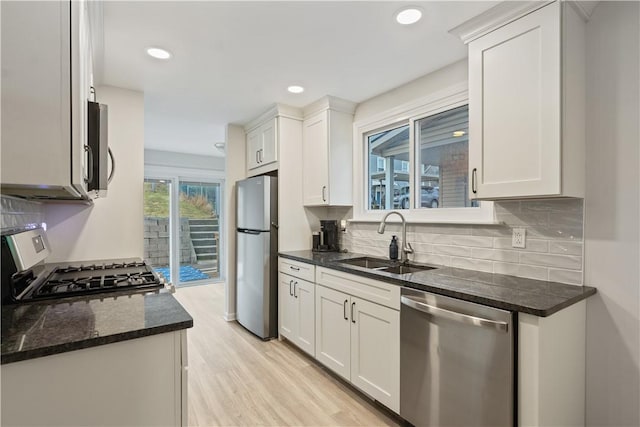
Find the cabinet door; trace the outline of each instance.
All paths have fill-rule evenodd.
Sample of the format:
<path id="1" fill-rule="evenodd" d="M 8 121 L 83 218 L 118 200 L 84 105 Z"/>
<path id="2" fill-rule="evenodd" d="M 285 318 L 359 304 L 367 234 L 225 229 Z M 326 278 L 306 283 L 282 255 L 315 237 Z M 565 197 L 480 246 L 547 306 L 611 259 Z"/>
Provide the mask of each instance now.
<path id="1" fill-rule="evenodd" d="M 296 312 L 297 325 L 295 343 L 303 350 L 313 356 L 315 355 L 315 286 L 313 283 L 300 279 L 295 279 L 294 286 L 294 296 L 296 300 Z"/>
<path id="2" fill-rule="evenodd" d="M 247 136 L 246 150 L 247 154 L 247 169 L 253 169 L 260 166 L 259 159 L 260 151 L 262 148 L 262 136 L 261 129 L 257 128 L 248 133 Z"/>
<path id="3" fill-rule="evenodd" d="M 329 204 L 329 167 L 328 163 L 329 159 L 328 152 L 328 110 L 315 115 L 304 121 L 303 128 L 303 203 L 308 206 L 321 205 L 325 205 Z"/>
<path id="4" fill-rule="evenodd" d="M 295 343 L 297 334 L 296 330 L 297 318 L 297 306 L 295 298 L 293 296 L 293 283 L 296 279 L 293 277 L 279 272 L 278 289 L 278 296 L 279 334 L 291 340 Z"/>
<path id="5" fill-rule="evenodd" d="M 348 381 L 350 378 L 350 326 L 349 309 L 350 299 L 349 295 L 320 286 L 316 286 L 315 292 L 316 314 L 315 326 L 316 330 L 316 359 Z"/>
<path id="6" fill-rule="evenodd" d="M 258 156 L 260 166 L 268 164 L 277 161 L 277 154 L 276 131 L 277 133 L 276 117 L 260 127 L 260 131 L 262 140 L 262 146 Z"/>
<path id="7" fill-rule="evenodd" d="M 184 418 L 182 412 L 182 394 L 188 391 L 181 386 L 183 363 L 177 343 L 181 342 L 180 334 L 187 331 L 175 331 L 32 359 L 1 365 L 0 372 L 2 379 L 2 426 L 93 426 L 100 425 L 123 426 L 179 426 Z M 72 398 L 59 390 L 91 391 L 75 393 Z"/>
<path id="8" fill-rule="evenodd" d="M 70 147 L 71 135 L 71 89 L 70 13 L 71 2 L 2 2 L 1 30 L 2 42 L 2 70 L 1 93 L 2 114 L 1 127 L 2 138 L 1 181 L 3 186 L 51 186 L 68 187 L 70 183 L 71 159 Z M 27 162 L 32 167 L 24 167 Z M 48 165 L 43 167 L 34 165 Z"/>
<path id="9" fill-rule="evenodd" d="M 560 82 L 561 76 L 560 57 L 560 2 L 555 2 L 523 17 L 469 43 L 470 155 L 470 179 L 474 198 L 492 198 L 553 195 L 560 193 L 561 173 L 560 121 L 561 97 Z"/>
<path id="10" fill-rule="evenodd" d="M 399 361 L 400 345 L 399 311 L 393 310 L 352 296 L 350 310 L 352 318 L 351 322 L 351 383 L 396 412 L 399 412 L 399 393 L 400 365 Z"/>

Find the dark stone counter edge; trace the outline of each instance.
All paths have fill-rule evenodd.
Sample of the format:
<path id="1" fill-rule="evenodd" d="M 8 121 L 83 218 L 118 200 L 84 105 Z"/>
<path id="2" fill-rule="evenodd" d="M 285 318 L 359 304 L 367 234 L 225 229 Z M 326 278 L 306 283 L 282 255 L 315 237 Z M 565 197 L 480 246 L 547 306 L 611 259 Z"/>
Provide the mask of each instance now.
<path id="1" fill-rule="evenodd" d="M 165 333 L 172 332 L 193 327 L 193 319 L 190 320 L 132 331 L 100 337 L 92 337 L 84 340 L 44 347 L 36 349 L 9 353 L 1 356 L 0 363 L 4 364 L 32 359 L 57 354 L 119 342 Z"/>
<path id="2" fill-rule="evenodd" d="M 278 253 L 280 257 L 341 271 L 352 274 L 423 291 L 430 292 L 471 302 L 481 304 L 500 309 L 530 314 L 540 317 L 547 317 L 561 310 L 589 297 L 597 292 L 596 288 L 583 286 L 584 292 L 555 305 L 547 309 L 540 309 L 533 307 L 506 302 L 488 297 L 484 297 L 454 290 L 432 286 L 421 283 L 416 283 L 400 278 L 384 276 L 374 273 L 350 268 L 342 264 L 335 262 L 323 262 L 286 253 Z"/>

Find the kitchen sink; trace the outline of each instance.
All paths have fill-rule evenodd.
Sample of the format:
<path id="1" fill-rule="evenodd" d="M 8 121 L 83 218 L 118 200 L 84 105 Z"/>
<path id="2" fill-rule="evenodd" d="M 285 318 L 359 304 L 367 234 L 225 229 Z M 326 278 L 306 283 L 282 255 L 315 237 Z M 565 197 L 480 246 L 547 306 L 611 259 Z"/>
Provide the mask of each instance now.
<path id="1" fill-rule="evenodd" d="M 381 271 L 398 274 L 405 274 L 412 273 L 420 271 L 435 269 L 436 267 L 427 266 L 409 265 L 397 265 L 379 270 Z"/>
<path id="2" fill-rule="evenodd" d="M 399 274 L 406 274 L 420 271 L 429 270 L 436 268 L 431 266 L 414 264 L 399 264 L 398 261 L 394 261 L 370 257 L 362 257 L 339 261 L 339 263 L 352 265 L 378 271 Z"/>
<path id="3" fill-rule="evenodd" d="M 355 258 L 341 261 L 337 261 L 340 263 L 371 269 L 379 270 L 394 266 L 396 263 L 392 261 L 377 258 L 367 257 L 363 257 L 359 258 Z"/>

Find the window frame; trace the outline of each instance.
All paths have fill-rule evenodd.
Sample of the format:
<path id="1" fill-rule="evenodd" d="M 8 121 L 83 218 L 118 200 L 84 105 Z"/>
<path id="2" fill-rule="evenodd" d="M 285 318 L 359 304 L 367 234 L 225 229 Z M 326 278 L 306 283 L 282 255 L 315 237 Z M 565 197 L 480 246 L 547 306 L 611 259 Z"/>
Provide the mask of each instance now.
<path id="1" fill-rule="evenodd" d="M 415 191 L 416 184 L 420 179 L 420 171 L 416 164 L 417 154 L 415 139 L 415 129 L 416 121 L 469 103 L 468 87 L 466 83 L 448 87 L 431 95 L 380 113 L 366 119 L 354 122 L 354 142 L 353 146 L 354 172 L 353 192 L 354 196 L 353 215 L 352 222 L 379 222 L 389 212 L 396 210 L 403 214 L 407 222 L 416 223 L 488 224 L 496 224 L 493 202 L 480 202 L 479 207 L 443 208 L 431 209 L 419 207 L 420 195 Z M 391 209 L 369 210 L 368 197 L 370 197 L 368 161 L 368 135 L 409 124 L 409 164 L 411 179 L 409 183 L 411 202 L 410 209 Z"/>

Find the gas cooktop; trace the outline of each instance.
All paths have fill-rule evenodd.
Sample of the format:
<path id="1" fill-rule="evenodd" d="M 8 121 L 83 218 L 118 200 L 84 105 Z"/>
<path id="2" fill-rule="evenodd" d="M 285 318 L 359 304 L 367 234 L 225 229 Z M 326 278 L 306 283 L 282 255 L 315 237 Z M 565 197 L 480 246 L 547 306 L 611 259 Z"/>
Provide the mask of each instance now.
<path id="1" fill-rule="evenodd" d="M 50 253 L 48 241 L 44 229 L 35 229 L 2 236 L 2 304 L 28 302 L 46 299 L 53 299 L 98 294 L 108 294 L 114 296 L 124 293 L 156 292 L 165 287 L 164 278 L 154 271 L 149 264 L 138 258 L 114 260 L 45 264 L 45 259 Z"/>
<path id="2" fill-rule="evenodd" d="M 61 298 L 103 293 L 124 292 L 145 292 L 157 290 L 165 287 L 165 280 L 145 262 L 141 260 L 134 261 L 118 262 L 108 261 L 86 265 L 82 264 L 63 265 L 48 269 L 37 275 L 31 270 L 13 275 L 11 282 L 12 289 L 10 302 L 27 302 L 36 300 Z"/>
<path id="3" fill-rule="evenodd" d="M 126 290 L 144 290 L 164 287 L 164 281 L 150 266 L 141 261 L 119 263 L 108 263 L 74 266 L 59 267 L 53 270 L 46 280 L 29 294 L 29 298 L 33 299 L 50 298 Z"/>

